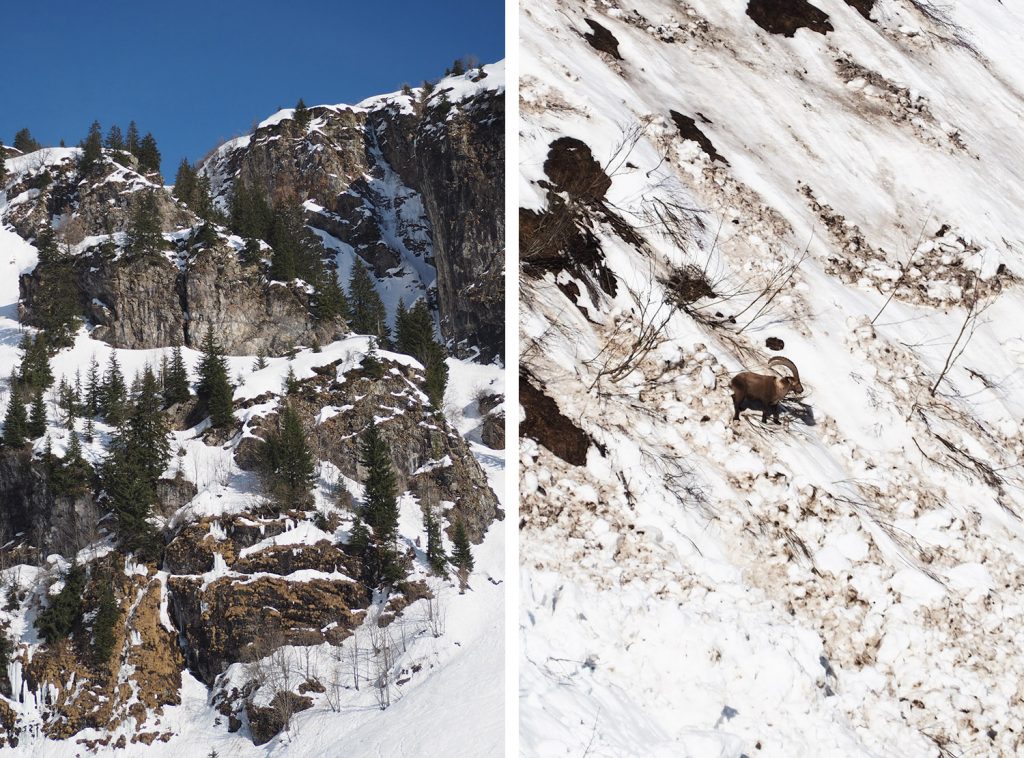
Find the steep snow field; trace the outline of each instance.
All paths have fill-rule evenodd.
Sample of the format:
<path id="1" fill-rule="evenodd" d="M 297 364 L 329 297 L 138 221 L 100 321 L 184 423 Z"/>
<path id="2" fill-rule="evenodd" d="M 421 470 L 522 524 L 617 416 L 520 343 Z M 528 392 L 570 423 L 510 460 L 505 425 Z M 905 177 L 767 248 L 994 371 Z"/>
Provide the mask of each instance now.
<path id="1" fill-rule="evenodd" d="M 617 283 L 610 295 L 588 258 L 555 272 L 524 268 L 521 333 L 523 361 L 543 390 L 592 441 L 584 466 L 571 466 L 528 438 L 521 447 L 521 741 L 524 756 L 867 756 L 1012 755 L 1024 753 L 1024 607 L 1020 594 L 1024 572 L 1024 443 L 1023 236 L 1024 162 L 1020 154 L 1024 12 L 1018 4 L 979 1 L 940 7 L 907 0 L 878 0 L 867 19 L 841 0 L 815 1 L 835 29 L 825 36 L 802 28 L 791 37 L 767 33 L 745 14 L 745 1 L 527 2 L 521 13 L 521 205 L 536 212 L 551 208 L 545 166 L 552 141 L 566 136 L 584 142 L 612 182 L 604 197 L 587 210 L 603 263 Z M 780 338 L 800 371 L 806 395 L 785 401 L 781 427 L 763 423 L 753 409 L 733 423 L 729 376 L 740 369 L 766 371 L 768 337 Z M 717 295 L 673 309 L 671 274 L 689 265 L 705 273 Z M 644 327 L 662 326 L 652 351 L 613 373 Z M 980 316 L 956 343 L 976 295 Z M 955 361 L 932 395 L 952 349 Z"/>
<path id="2" fill-rule="evenodd" d="M 500 754 L 503 745 L 504 597 L 504 522 L 495 522 L 481 545 L 474 547 L 475 567 L 464 595 L 455 584 L 432 579 L 418 560 L 413 577 L 428 580 L 439 598 L 430 607 L 425 599 L 412 604 L 390 628 L 396 646 L 391 675 L 403 683 L 392 687 L 390 708 L 380 709 L 373 688 L 348 689 L 348 657 L 354 644 L 369 645 L 372 617 L 339 649 L 326 645 L 311 648 L 311 661 L 324 678 L 345 678 L 344 686 L 317 697 L 313 707 L 295 716 L 290 728 L 263 746 L 254 746 L 246 731 L 230 734 L 224 717 L 212 706 L 207 688 L 187 671 L 182 672 L 181 706 L 167 707 L 156 722 L 176 735 L 169 741 L 87 754 L 174 756 L 287 756 L 334 755 L 342 744 L 347 756 L 439 756 Z M 176 452 L 167 473 L 179 471 L 198 486 L 198 495 L 171 518 L 178 521 L 241 511 L 252 504 L 257 484 L 253 475 L 236 467 L 230 450 L 205 444 L 198 434 L 200 428 L 173 433 L 172 448 Z M 266 369 L 254 370 L 255 355 L 227 358 L 238 401 L 282 390 L 289 365 L 299 380 L 313 375 L 313 367 L 346 358 L 343 368 L 357 365 L 370 347 L 369 338 L 355 336 L 324 346 L 320 352 L 302 348 L 294 358 L 268 358 Z M 0 366 L 5 374 L 19 361 L 22 330 L 17 318 L 18 277 L 36 266 L 36 249 L 0 224 Z M 504 393 L 504 369 L 449 358 L 450 375 L 445 405 L 450 422 L 465 435 L 479 423 L 478 392 Z M 37 732 L 46 703 L 22 686 L 19 666 L 9 671 L 18 723 L 27 728 L 17 748 L 3 753 L 44 758 L 82 755 L 87 751 L 76 740 L 104 738 L 106 733 L 88 729 L 63 742 L 46 739 Z M 128 380 L 146 365 L 157 366 L 170 349 L 121 350 L 89 338 L 83 328 L 72 348 L 60 351 L 51 361 L 56 381 L 85 371 L 93 355 L 102 367 L 114 351 Z M 0 585 L 15 581 L 36 592 L 45 591 L 44 577 L 67 565 L 59 556 L 51 556 L 46 567 L 16 566 L 0 572 Z M 504 453 L 471 441 L 472 448 L 499 499 L 504 491 Z M 400 540 L 425 543 L 420 508 L 408 493 L 401 500 Z M 0 610 L 0 620 L 8 622 L 16 645 L 40 645 L 30 617 Z M 275 539 L 280 543 L 312 542 L 344 536 L 346 529 L 327 535 L 303 521 Z M 339 474 L 330 464 L 322 463 L 316 503 L 324 508 Z M 50 434 L 56 455 L 63 455 L 69 437 L 50 406 Z M 109 427 L 96 423 L 96 442 L 82 447 L 93 463 L 102 460 Z M 295 668 L 307 665 L 306 648 L 284 647 Z M 245 665 L 236 663 L 226 674 L 227 681 L 245 682 Z M 111 550 L 109 538 L 85 550 L 80 559 Z M 201 354 L 185 349 L 185 359 L 193 374 Z M 416 363 L 411 357 L 380 351 L 388 359 Z M 263 405 L 235 411 L 240 418 L 267 407 Z M 5 380 L 0 403 L 0 415 L 8 402 Z M 112 736 L 115 742 L 122 730 L 130 740 L 133 732 L 125 726 Z M 0 192 L 0 216 L 9 202 Z M 358 494 L 362 486 L 348 480 L 349 489 Z M 217 566 L 203 578 L 213 580 L 219 575 Z M 126 566 L 125 571 L 146 571 L 146 567 Z M 157 572 L 162 583 L 167 572 Z"/>

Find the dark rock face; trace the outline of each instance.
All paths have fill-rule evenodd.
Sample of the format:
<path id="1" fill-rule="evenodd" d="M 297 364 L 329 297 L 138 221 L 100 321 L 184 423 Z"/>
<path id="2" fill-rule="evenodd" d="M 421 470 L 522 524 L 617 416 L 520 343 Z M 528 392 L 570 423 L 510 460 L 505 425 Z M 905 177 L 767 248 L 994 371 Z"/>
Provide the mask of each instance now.
<path id="1" fill-rule="evenodd" d="M 267 707 L 259 707 L 250 702 L 246 704 L 246 714 L 248 718 L 251 733 L 254 745 L 261 745 L 267 743 L 284 728 L 291 715 L 312 707 L 313 702 L 310 697 L 296 694 L 289 691 L 283 691 L 277 693 Z"/>
<path id="2" fill-rule="evenodd" d="M 442 332 L 451 341 L 480 349 L 484 360 L 504 355 L 504 93 L 490 90 L 454 108 L 444 99 L 442 89 L 434 94 L 420 117 L 399 116 L 393 109 L 371 113 L 370 124 L 379 136 L 380 151 L 408 185 L 420 191 L 432 226 Z"/>
<path id="3" fill-rule="evenodd" d="M 261 577 L 254 579 L 220 578 L 204 587 L 202 578 L 175 576 L 168 581 L 176 624 L 187 644 L 186 655 L 190 669 L 208 685 L 232 662 L 253 660 L 266 655 L 282 644 L 309 645 L 340 641 L 360 622 L 367 600 L 365 589 L 356 581 L 316 579 L 305 581 L 291 581 L 283 577 Z"/>
<path id="4" fill-rule="evenodd" d="M 323 210 L 307 210 L 309 223 L 348 244 L 381 278 L 401 265 L 404 256 L 418 256 L 437 269 L 437 297 L 443 337 L 464 349 L 478 348 L 484 361 L 504 353 L 504 90 L 485 89 L 457 103 L 449 101 L 443 81 L 426 102 L 386 99 L 366 110 L 341 107 L 317 107 L 310 109 L 319 127 L 300 136 L 290 118 L 257 130 L 245 143 L 219 151 L 205 166 L 213 178 L 215 193 L 226 202 L 236 181 L 260 188 L 268 198 L 312 198 Z"/>
<path id="5" fill-rule="evenodd" d="M 596 22 L 590 19 L 584 19 L 591 31 L 583 35 L 585 40 L 595 49 L 604 52 L 618 60 L 623 60 L 618 48 L 619 42 L 612 33 L 607 28 Z"/>
<path id="6" fill-rule="evenodd" d="M 341 321 L 331 324 L 317 324 L 310 311 L 310 297 L 302 287 L 278 282 L 267 282 L 254 267 L 242 266 L 236 254 L 222 248 L 201 250 L 189 263 L 184 273 L 183 298 L 187 313 L 186 329 L 190 346 L 199 347 L 209 324 L 227 354 L 253 354 L 262 350 L 271 355 L 281 355 L 294 346 L 329 342 L 344 336 L 348 330 Z"/>
<path id="7" fill-rule="evenodd" d="M 798 29 L 807 28 L 822 35 L 834 30 L 827 14 L 806 0 L 750 0 L 746 10 L 747 15 L 761 28 L 773 34 L 780 34 L 787 37 L 793 37 Z"/>
<path id="8" fill-rule="evenodd" d="M 48 531 L 55 499 L 48 486 L 44 475 L 31 462 L 31 456 L 26 452 L 5 451 L 0 457 L 0 539 L 6 542 L 18 533 L 43 532 Z"/>
<path id="9" fill-rule="evenodd" d="M 535 387 L 528 376 L 520 374 L 520 402 L 525 412 L 525 419 L 520 427 L 520 436 L 532 438 L 570 465 L 582 466 L 586 464 L 586 455 L 592 442 L 587 434 L 561 413 L 555 401 Z"/>
<path id="10" fill-rule="evenodd" d="M 144 349 L 178 344 L 198 349 L 209 323 L 226 353 L 250 355 L 261 351 L 278 356 L 296 345 L 328 342 L 343 336 L 347 330 L 342 322 L 318 324 L 311 314 L 309 294 L 300 286 L 267 281 L 255 267 L 244 267 L 234 252 L 224 247 L 202 248 L 178 266 L 162 255 L 126 256 L 111 260 L 99 252 L 76 257 L 73 266 L 80 313 L 95 327 L 92 336 L 119 348 Z M 20 281 L 21 298 L 20 315 L 25 323 L 36 324 L 35 305 L 53 271 L 47 264 L 41 264 L 30 274 L 23 275 Z"/>
<path id="11" fill-rule="evenodd" d="M 684 139 L 696 141 L 704 152 L 713 160 L 729 165 L 728 161 L 719 154 L 711 141 L 697 125 L 695 119 L 684 115 L 672 109 L 670 115 L 681 135 Z"/>

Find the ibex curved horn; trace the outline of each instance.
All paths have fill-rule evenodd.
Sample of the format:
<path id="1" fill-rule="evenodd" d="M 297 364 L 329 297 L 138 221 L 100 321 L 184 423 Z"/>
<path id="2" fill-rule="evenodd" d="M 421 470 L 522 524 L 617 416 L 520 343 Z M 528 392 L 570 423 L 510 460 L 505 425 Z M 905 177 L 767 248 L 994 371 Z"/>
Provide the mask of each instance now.
<path id="1" fill-rule="evenodd" d="M 777 364 L 781 364 L 789 369 L 797 380 L 799 382 L 800 379 L 799 372 L 795 364 L 789 359 L 782 356 L 773 356 L 768 362 L 769 366 Z"/>

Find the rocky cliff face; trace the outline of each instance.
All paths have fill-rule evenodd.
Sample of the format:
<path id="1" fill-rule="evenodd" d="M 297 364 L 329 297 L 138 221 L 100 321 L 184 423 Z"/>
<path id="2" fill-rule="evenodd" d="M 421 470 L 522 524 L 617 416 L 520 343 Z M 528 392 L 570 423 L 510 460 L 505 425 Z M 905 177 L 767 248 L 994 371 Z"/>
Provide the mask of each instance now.
<path id="1" fill-rule="evenodd" d="M 496 64 L 443 80 L 429 94 L 419 90 L 371 99 L 357 106 L 323 106 L 311 108 L 312 120 L 307 130 L 298 131 L 291 110 L 277 113 L 248 136 L 226 143 L 213 154 L 204 167 L 224 208 L 237 182 L 259 188 L 269 200 L 289 196 L 312 200 L 306 205 L 309 223 L 348 246 L 383 279 L 415 274 L 418 280 L 405 299 L 436 288 L 442 335 L 462 350 L 478 348 L 485 360 L 503 354 L 504 168 L 504 65 Z"/>
<path id="2" fill-rule="evenodd" d="M 243 266 L 237 253 L 241 242 L 220 229 L 213 244 L 195 244 L 191 236 L 202 222 L 164 190 L 110 158 L 84 178 L 76 169 L 74 150 L 44 150 L 8 190 L 9 206 L 6 218 L 23 238 L 35 239 L 49 219 L 58 218 L 56 226 L 61 251 L 71 259 L 78 312 L 92 329 L 91 336 L 119 348 L 146 349 L 178 344 L 197 348 L 210 323 L 227 354 L 282 354 L 297 345 L 328 342 L 347 331 L 342 323 L 318 323 L 313 316 L 308 288 L 298 283 L 270 282 L 259 266 Z M 141 191 L 154 190 L 168 249 L 162 254 L 135 256 L 124 250 L 125 232 Z M 38 305 L 59 264 L 43 263 L 21 278 L 20 316 L 25 324 L 39 325 Z"/>

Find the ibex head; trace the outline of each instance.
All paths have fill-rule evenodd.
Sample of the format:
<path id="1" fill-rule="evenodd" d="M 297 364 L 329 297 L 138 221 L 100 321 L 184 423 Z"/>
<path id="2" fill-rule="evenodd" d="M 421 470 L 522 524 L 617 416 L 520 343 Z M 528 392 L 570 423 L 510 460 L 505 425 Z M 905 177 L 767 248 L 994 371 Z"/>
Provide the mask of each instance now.
<path id="1" fill-rule="evenodd" d="M 742 372 L 734 377 L 730 384 L 733 393 L 734 413 L 734 420 L 738 420 L 740 413 L 749 401 L 757 401 L 763 408 L 762 422 L 766 422 L 771 414 L 779 424 L 779 403 L 788 393 L 800 394 L 804 391 L 797 368 L 793 362 L 781 355 L 769 359 L 768 365 L 783 365 L 791 371 L 792 376 L 782 376 L 758 374 L 750 372 Z"/>

